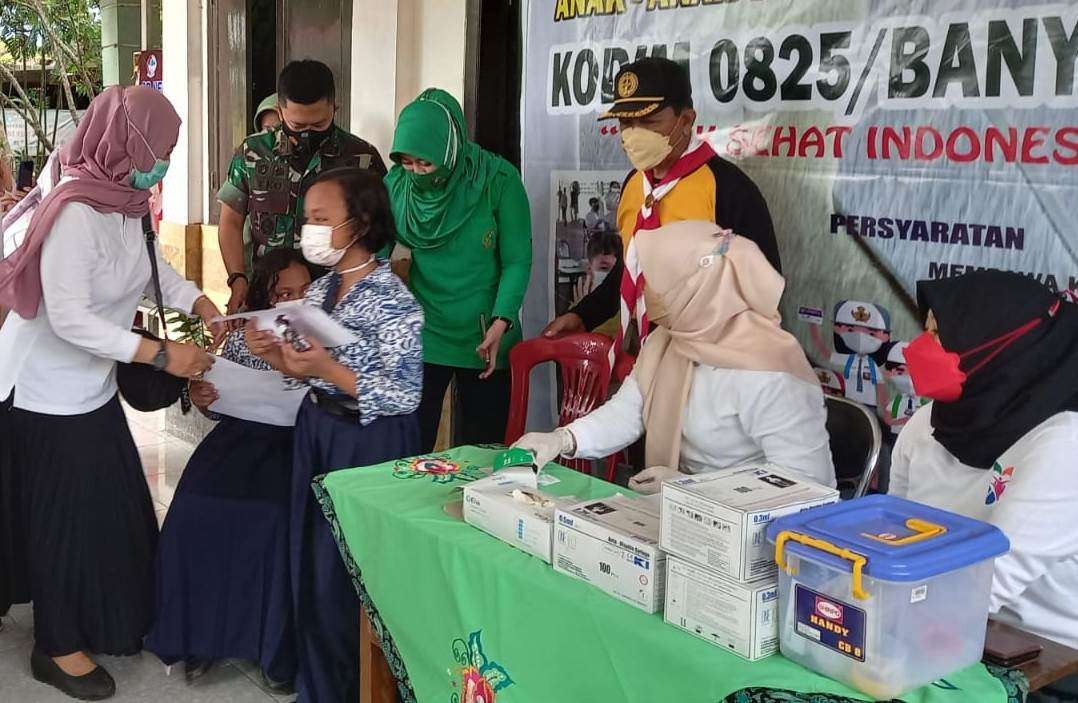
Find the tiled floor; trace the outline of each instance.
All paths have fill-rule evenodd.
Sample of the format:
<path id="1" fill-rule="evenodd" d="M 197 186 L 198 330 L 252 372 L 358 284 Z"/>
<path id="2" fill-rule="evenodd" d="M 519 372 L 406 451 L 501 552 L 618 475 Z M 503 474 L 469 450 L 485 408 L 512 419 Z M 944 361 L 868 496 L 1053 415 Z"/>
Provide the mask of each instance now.
<path id="1" fill-rule="evenodd" d="M 245 662 L 235 661 L 221 664 L 194 686 L 186 686 L 181 666 L 174 667 L 170 675 L 165 666 L 150 653 L 146 652 L 139 656 L 122 658 L 104 657 L 97 659 L 111 672 L 117 683 L 117 695 L 111 700 L 120 703 L 136 702 L 169 703 L 264 703 L 289 700 L 294 697 L 275 696 L 260 688 L 257 668 Z M 186 462 L 193 449 L 192 444 L 170 437 L 164 430 L 165 422 L 164 413 L 142 414 L 127 408 L 129 423 L 141 456 L 149 487 L 155 501 L 159 522 L 163 520 Z M 29 655 L 32 642 L 32 610 L 27 606 L 15 606 L 3 620 L 4 628 L 0 633 L 0 703 L 68 703 L 72 701 L 54 689 L 35 682 L 29 671 Z"/>

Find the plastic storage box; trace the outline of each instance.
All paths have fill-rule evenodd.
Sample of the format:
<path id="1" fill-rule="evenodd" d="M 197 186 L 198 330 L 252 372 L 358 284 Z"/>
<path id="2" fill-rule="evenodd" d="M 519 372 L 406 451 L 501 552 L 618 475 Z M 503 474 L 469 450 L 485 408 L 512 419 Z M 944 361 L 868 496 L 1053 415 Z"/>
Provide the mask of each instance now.
<path id="1" fill-rule="evenodd" d="M 767 537 L 775 546 L 775 559 L 779 566 L 779 632 L 781 653 L 803 666 L 844 683 L 876 699 L 888 700 L 980 661 L 984 644 L 994 558 L 1009 550 L 1009 542 L 998 527 L 892 496 L 874 496 L 817 508 L 778 519 L 769 526 Z"/>

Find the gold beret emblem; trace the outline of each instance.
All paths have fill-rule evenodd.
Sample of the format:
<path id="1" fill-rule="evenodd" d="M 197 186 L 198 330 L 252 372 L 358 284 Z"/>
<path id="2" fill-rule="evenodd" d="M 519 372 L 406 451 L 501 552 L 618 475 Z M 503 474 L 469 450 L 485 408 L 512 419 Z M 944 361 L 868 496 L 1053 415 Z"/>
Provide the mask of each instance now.
<path id="1" fill-rule="evenodd" d="M 636 74 L 632 72 L 624 72 L 618 79 L 617 86 L 618 98 L 627 98 L 633 96 L 637 91 L 639 84 L 639 80 Z"/>

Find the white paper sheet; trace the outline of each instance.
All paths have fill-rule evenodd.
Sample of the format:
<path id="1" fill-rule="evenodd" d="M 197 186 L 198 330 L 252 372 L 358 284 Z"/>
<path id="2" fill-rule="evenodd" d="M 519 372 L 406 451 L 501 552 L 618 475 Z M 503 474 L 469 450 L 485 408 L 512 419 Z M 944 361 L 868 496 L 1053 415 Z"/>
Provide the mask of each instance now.
<path id="1" fill-rule="evenodd" d="M 534 490 L 538 488 L 537 474 L 529 467 L 515 467 L 499 470 L 492 475 L 499 478 L 499 482 L 512 483 Z"/>
<path id="2" fill-rule="evenodd" d="M 240 419 L 280 426 L 293 426 L 307 389 L 289 390 L 285 388 L 282 375 L 278 372 L 255 370 L 218 357 L 210 370 L 206 372 L 204 379 L 215 386 L 219 399 L 209 406 L 209 410 Z"/>
<path id="3" fill-rule="evenodd" d="M 497 478 L 497 483 L 514 483 L 536 491 L 540 486 L 547 486 L 560 483 L 560 479 L 548 473 L 537 473 L 529 467 L 511 467 L 494 472 L 492 476 Z"/>
<path id="4" fill-rule="evenodd" d="M 316 340 L 325 347 L 335 347 L 357 342 L 359 337 L 331 317 L 320 308 L 310 305 L 300 304 L 298 305 L 284 305 L 265 310 L 243 312 L 216 319 L 223 321 L 255 319 L 259 329 L 274 331 L 275 320 L 280 316 L 284 316 L 299 334 Z"/>

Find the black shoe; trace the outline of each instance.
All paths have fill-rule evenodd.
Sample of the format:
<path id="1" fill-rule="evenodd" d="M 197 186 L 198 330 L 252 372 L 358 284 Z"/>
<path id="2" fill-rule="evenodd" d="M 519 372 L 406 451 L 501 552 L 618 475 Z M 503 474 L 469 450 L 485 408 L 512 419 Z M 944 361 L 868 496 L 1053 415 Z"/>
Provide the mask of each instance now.
<path id="1" fill-rule="evenodd" d="M 260 671 L 261 682 L 264 689 L 276 695 L 291 695 L 295 693 L 294 685 L 290 682 L 276 682 L 269 678 L 264 672 Z"/>
<path id="2" fill-rule="evenodd" d="M 66 695 L 79 700 L 96 701 L 107 699 L 116 693 L 116 683 L 106 669 L 99 665 L 90 673 L 80 676 L 73 676 L 64 672 L 52 658 L 41 653 L 35 648 L 31 657 L 31 671 L 36 680 L 56 688 Z"/>
<path id="3" fill-rule="evenodd" d="M 196 683 L 212 670 L 216 662 L 211 659 L 206 660 L 188 659 L 184 665 L 184 675 L 185 681 L 188 685 L 192 685 Z"/>

